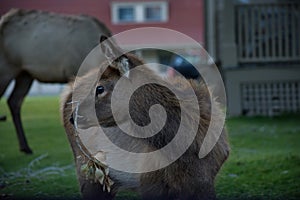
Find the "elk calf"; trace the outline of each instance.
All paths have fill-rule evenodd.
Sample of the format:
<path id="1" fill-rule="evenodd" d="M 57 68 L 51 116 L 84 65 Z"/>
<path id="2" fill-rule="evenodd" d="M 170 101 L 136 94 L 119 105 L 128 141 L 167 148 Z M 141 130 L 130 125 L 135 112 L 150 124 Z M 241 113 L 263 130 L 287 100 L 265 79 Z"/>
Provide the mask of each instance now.
<path id="1" fill-rule="evenodd" d="M 136 125 L 144 127 L 152 123 L 148 112 L 151 106 L 158 104 L 164 107 L 166 118 L 165 124 L 158 134 L 145 138 L 131 137 L 118 127 L 111 105 L 113 91 L 119 79 L 123 76 L 131 76 L 127 71 L 135 69 L 139 70 L 140 76 L 150 77 L 153 82 L 163 80 L 148 68 L 137 69 L 144 62 L 130 53 L 122 54 L 120 47 L 110 41 L 101 42 L 101 47 L 107 59 L 118 57 L 112 62 L 105 62 L 97 69 L 77 79 L 75 86 L 71 85 L 71 89 L 67 90 L 62 100 L 62 117 L 66 133 L 72 148 L 76 164 L 77 173 L 83 198 L 88 199 L 113 199 L 118 190 L 125 188 L 135 188 L 141 195 L 143 199 L 215 199 L 214 180 L 220 168 L 229 155 L 229 148 L 225 128 L 222 132 L 216 144 L 208 155 L 200 159 L 198 154 L 212 117 L 219 117 L 211 114 L 211 107 L 215 102 L 210 101 L 208 89 L 204 84 L 190 80 L 185 82 L 180 78 L 169 80 L 168 84 L 176 88 L 179 93 L 185 94 L 187 83 L 191 85 L 196 95 L 200 113 L 186 112 L 180 108 L 180 102 L 168 87 L 157 84 L 146 84 L 138 88 L 133 94 L 128 105 L 130 116 Z M 196 134 L 191 144 L 183 154 L 173 162 L 163 168 L 142 173 L 136 173 L 124 172 L 110 168 L 108 176 L 113 183 L 110 191 L 104 190 L 102 184 L 86 177 L 81 169 L 89 159 L 84 152 L 89 150 L 76 138 L 76 132 L 78 128 L 85 129 L 100 125 L 106 135 L 113 143 L 126 151 L 148 153 L 161 149 L 174 139 L 184 114 L 190 122 L 194 120 L 196 115 L 200 116 L 197 122 Z M 89 91 L 89 95 L 83 97 L 76 108 L 70 102 L 74 101 L 74 91 L 80 94 Z M 114 154 L 113 161 L 126 164 L 132 161 Z M 142 168 L 151 166 L 151 161 L 145 160 L 139 163 L 134 163 Z M 159 159 L 168 160 L 171 156 L 162 153 Z M 144 134 L 133 127 L 132 132 L 137 135 Z M 96 121 L 92 119 L 90 110 L 95 110 Z M 91 83 L 96 77 L 96 83 Z M 99 71 L 103 70 L 100 78 Z M 89 102 L 96 103 L 91 106 Z M 186 139 L 182 137 L 182 143 Z M 102 37 L 101 41 L 107 39 Z M 185 132 L 187 138 L 189 133 Z M 186 99 L 190 99 L 187 94 Z"/>

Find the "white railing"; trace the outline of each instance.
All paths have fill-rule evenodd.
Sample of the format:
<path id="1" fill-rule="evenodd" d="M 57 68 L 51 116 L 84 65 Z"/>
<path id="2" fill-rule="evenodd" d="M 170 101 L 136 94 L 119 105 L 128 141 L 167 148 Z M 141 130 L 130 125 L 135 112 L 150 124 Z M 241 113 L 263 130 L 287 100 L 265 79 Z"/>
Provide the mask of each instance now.
<path id="1" fill-rule="evenodd" d="M 263 4 L 258 4 L 236 5 L 236 32 L 238 51 L 238 59 L 240 63 L 251 62 L 261 62 L 284 61 L 300 61 L 300 2 L 293 2 L 291 3 Z"/>
<path id="2" fill-rule="evenodd" d="M 300 81 L 277 81 L 272 82 L 246 82 L 241 84 L 242 111 L 244 115 L 252 116 L 257 115 L 272 116 L 284 113 L 296 113 L 300 111 Z"/>

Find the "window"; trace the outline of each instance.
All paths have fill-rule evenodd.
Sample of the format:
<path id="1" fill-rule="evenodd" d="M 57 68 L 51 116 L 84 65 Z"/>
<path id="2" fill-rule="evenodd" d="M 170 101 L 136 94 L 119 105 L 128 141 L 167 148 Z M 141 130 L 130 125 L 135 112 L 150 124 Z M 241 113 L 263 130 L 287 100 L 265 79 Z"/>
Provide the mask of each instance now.
<path id="1" fill-rule="evenodd" d="M 135 18 L 135 14 L 134 9 L 133 7 L 121 7 L 119 8 L 118 9 L 118 21 L 121 22 L 133 22 Z"/>
<path id="2" fill-rule="evenodd" d="M 145 21 L 162 21 L 162 7 L 158 5 L 153 5 L 155 6 L 145 6 L 145 10 L 144 15 L 145 15 L 144 17 Z"/>
<path id="3" fill-rule="evenodd" d="M 112 9 L 112 22 L 116 24 L 137 23 L 154 22 L 158 23 L 165 22 L 168 20 L 168 6 L 167 2 L 162 1 L 159 1 L 155 2 L 139 2 L 129 3 L 113 2 L 111 7 Z"/>

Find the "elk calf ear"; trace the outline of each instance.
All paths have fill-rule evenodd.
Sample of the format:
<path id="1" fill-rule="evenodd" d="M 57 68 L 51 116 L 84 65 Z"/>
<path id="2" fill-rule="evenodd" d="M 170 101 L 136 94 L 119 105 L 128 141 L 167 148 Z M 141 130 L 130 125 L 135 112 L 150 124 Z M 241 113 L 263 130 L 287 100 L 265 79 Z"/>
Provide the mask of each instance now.
<path id="1" fill-rule="evenodd" d="M 107 38 L 107 37 L 102 35 L 100 38 L 100 45 L 101 49 L 105 56 L 109 61 L 111 63 L 119 56 L 117 55 L 121 55 L 121 51 L 117 46 L 117 45 L 112 42 L 111 39 Z"/>
<path id="2" fill-rule="evenodd" d="M 122 49 L 109 38 L 106 38 L 108 37 L 102 35 L 100 38 L 100 46 L 102 50 L 102 51 L 112 67 L 118 69 L 121 75 L 127 74 L 126 75 L 128 78 L 129 74 L 130 73 L 125 73 L 129 71 L 129 61 L 127 56 L 123 54 L 123 53 Z"/>

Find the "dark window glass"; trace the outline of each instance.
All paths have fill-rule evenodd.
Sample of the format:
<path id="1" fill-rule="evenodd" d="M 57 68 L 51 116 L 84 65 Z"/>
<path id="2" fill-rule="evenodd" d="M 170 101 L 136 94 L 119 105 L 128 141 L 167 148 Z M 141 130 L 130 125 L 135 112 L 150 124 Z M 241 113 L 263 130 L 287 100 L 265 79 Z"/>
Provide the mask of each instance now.
<path id="1" fill-rule="evenodd" d="M 135 20 L 135 15 L 134 8 L 132 7 L 120 7 L 118 10 L 118 20 L 121 22 L 134 22 Z"/>
<path id="2" fill-rule="evenodd" d="M 145 9 L 145 21 L 162 21 L 162 8 L 159 6 L 146 6 Z"/>

